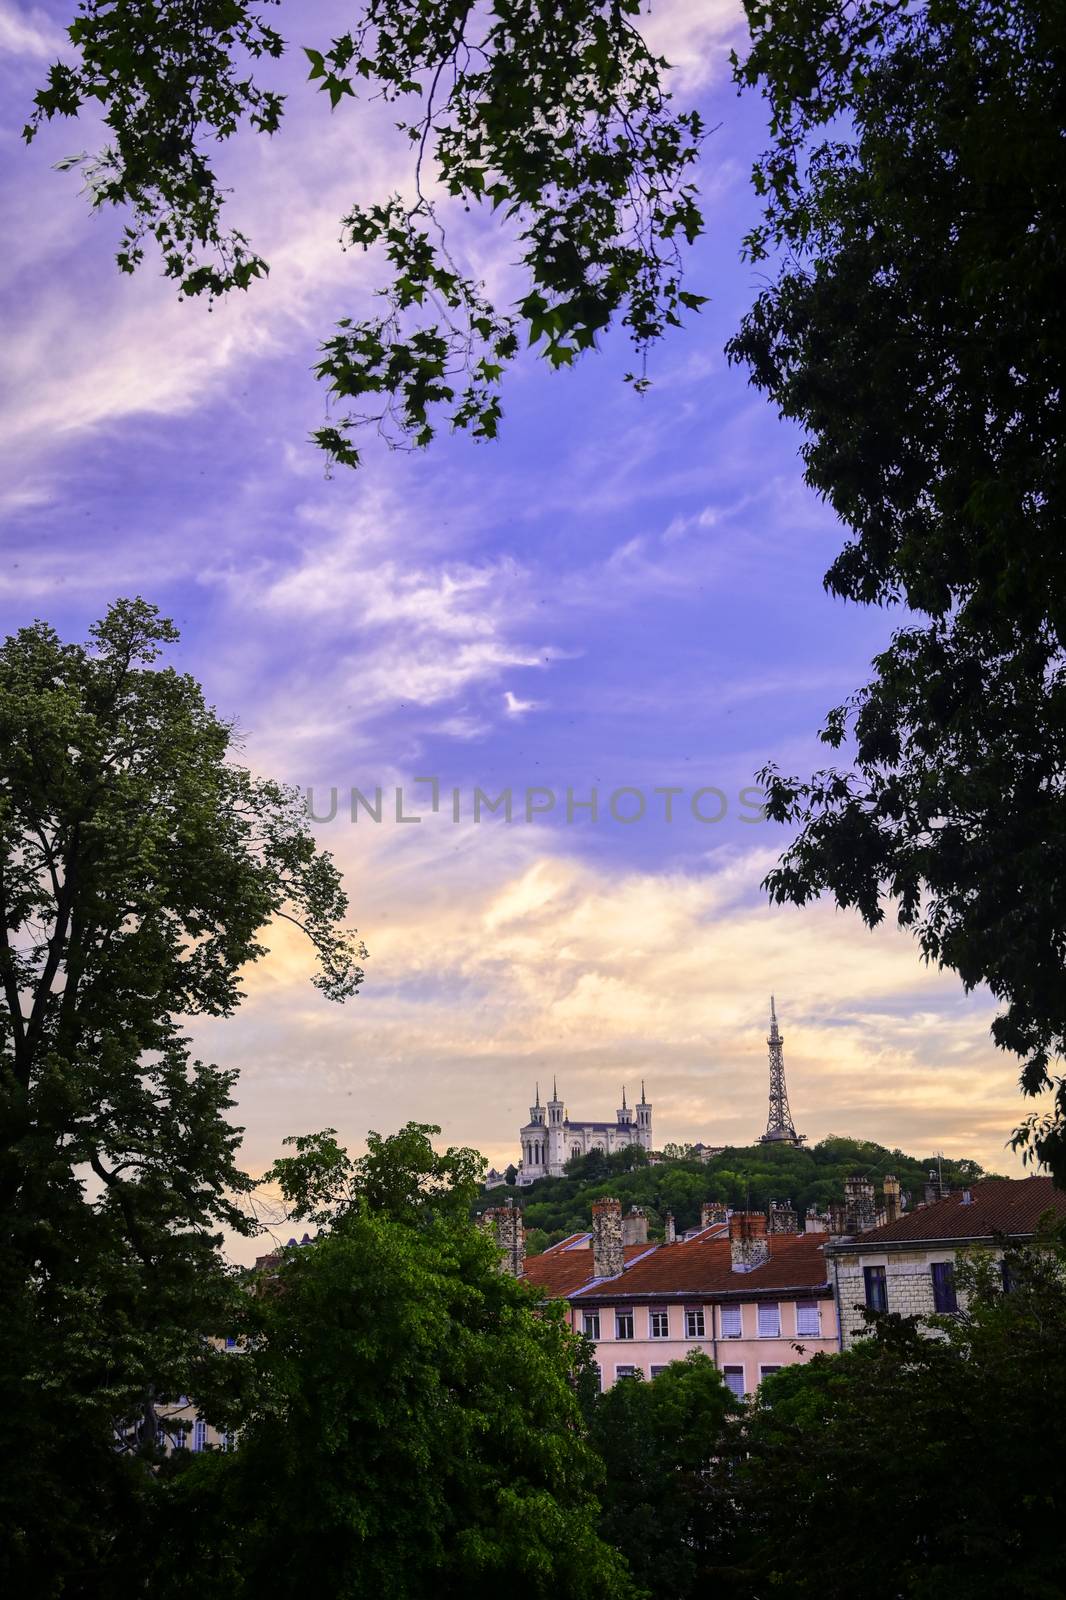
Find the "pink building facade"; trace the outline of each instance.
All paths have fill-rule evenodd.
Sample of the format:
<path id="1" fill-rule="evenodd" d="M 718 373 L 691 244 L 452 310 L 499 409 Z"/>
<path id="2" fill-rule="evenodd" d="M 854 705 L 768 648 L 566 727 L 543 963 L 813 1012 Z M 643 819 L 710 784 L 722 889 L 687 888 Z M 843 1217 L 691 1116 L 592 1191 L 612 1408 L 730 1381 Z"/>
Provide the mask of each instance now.
<path id="1" fill-rule="evenodd" d="M 823 1247 L 825 1234 L 767 1231 L 767 1218 L 757 1213 L 727 1213 L 721 1208 L 705 1206 L 702 1227 L 682 1239 L 675 1238 L 668 1218 L 666 1243 L 648 1243 L 646 1222 L 640 1215 L 623 1218 L 618 1201 L 606 1200 L 595 1203 L 592 1231 L 562 1241 L 536 1257 L 520 1259 L 520 1214 L 502 1220 L 504 1233 L 511 1222 L 509 1265 L 550 1297 L 566 1299 L 571 1325 L 592 1340 L 603 1388 L 637 1371 L 650 1378 L 694 1349 L 702 1350 L 719 1368 L 727 1385 L 738 1395 L 751 1395 L 765 1376 L 784 1367 L 840 1348 L 839 1325 Z"/>

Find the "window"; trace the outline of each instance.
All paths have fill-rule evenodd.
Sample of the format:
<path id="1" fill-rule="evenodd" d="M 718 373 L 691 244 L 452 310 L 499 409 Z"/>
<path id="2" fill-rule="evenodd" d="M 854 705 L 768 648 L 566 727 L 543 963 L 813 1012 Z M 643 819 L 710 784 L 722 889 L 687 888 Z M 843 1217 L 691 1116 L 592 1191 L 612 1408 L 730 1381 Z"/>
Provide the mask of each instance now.
<path id="1" fill-rule="evenodd" d="M 225 1340 L 225 1349 L 230 1350 L 237 1348 L 237 1338 L 228 1335 Z"/>
<path id="2" fill-rule="evenodd" d="M 649 1374 L 651 1379 L 654 1379 L 666 1370 L 667 1370 L 665 1365 L 652 1365 L 649 1369 Z"/>
<path id="3" fill-rule="evenodd" d="M 192 1448 L 194 1452 L 201 1452 L 205 1450 L 206 1446 L 206 1424 L 202 1419 L 198 1419 L 194 1422 L 192 1438 L 193 1439 Z"/>
<path id="4" fill-rule="evenodd" d="M 234 1430 L 225 1430 L 221 1436 L 221 1450 L 224 1452 L 232 1452 L 236 1447 L 236 1436 Z"/>
<path id="5" fill-rule="evenodd" d="M 172 1448 L 177 1449 L 182 1449 L 186 1447 L 187 1439 L 187 1434 L 185 1429 L 179 1424 L 171 1435 L 171 1440 Z"/>
<path id="6" fill-rule="evenodd" d="M 634 1336 L 634 1321 L 632 1311 L 616 1312 L 615 1321 L 615 1336 L 617 1340 L 632 1340 Z"/>
<path id="7" fill-rule="evenodd" d="M 743 1398 L 746 1393 L 744 1370 L 743 1366 L 724 1366 L 723 1375 L 726 1386 L 735 1397 Z"/>
<path id="8" fill-rule="evenodd" d="M 687 1339 L 705 1338 L 705 1316 L 703 1307 L 685 1309 L 685 1335 Z"/>
<path id="9" fill-rule="evenodd" d="M 740 1305 L 728 1305 L 721 1308 L 721 1333 L 723 1338 L 738 1338 L 742 1336 L 742 1311 Z"/>
<path id="10" fill-rule="evenodd" d="M 615 1369 L 615 1374 L 616 1380 L 635 1377 L 639 1369 L 634 1365 L 618 1365 Z"/>
<path id="11" fill-rule="evenodd" d="M 887 1301 L 886 1270 L 884 1266 L 868 1266 L 863 1269 L 865 1288 L 865 1300 L 867 1308 L 876 1311 L 887 1311 Z"/>
<path id="12" fill-rule="evenodd" d="M 600 1316 L 598 1311 L 584 1311 L 583 1316 L 583 1334 L 594 1341 L 600 1341 Z"/>
<path id="13" fill-rule="evenodd" d="M 649 1311 L 649 1334 L 652 1339 L 665 1339 L 669 1337 L 669 1316 L 666 1308 L 657 1308 Z"/>
<path id="14" fill-rule="evenodd" d="M 809 1336 L 818 1337 L 820 1333 L 820 1308 L 817 1301 L 809 1301 L 796 1303 L 796 1336 Z"/>
<path id="15" fill-rule="evenodd" d="M 779 1337 L 781 1332 L 780 1313 L 780 1308 L 777 1303 L 771 1304 L 760 1304 L 757 1309 L 757 1330 L 760 1338 Z"/>
<path id="16" fill-rule="evenodd" d="M 781 1369 L 780 1365 L 762 1365 L 760 1368 L 760 1381 L 779 1372 Z"/>
<path id="17" fill-rule="evenodd" d="M 931 1271 L 935 1312 L 943 1314 L 950 1314 L 958 1311 L 958 1305 L 954 1277 L 954 1264 L 950 1262 L 932 1263 Z"/>

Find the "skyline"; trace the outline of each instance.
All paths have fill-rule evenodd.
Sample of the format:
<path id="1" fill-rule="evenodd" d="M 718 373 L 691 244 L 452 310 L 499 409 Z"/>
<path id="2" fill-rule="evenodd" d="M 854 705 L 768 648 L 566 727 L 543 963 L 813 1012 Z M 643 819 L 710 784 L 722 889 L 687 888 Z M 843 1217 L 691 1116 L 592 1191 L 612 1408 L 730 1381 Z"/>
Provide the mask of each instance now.
<path id="1" fill-rule="evenodd" d="M 677 3 L 658 14 L 663 49 L 681 62 L 676 92 L 698 101 L 711 127 L 700 174 L 709 219 L 688 280 L 712 301 L 652 357 L 653 389 L 640 400 L 620 381 L 630 353 L 614 334 L 572 372 L 551 375 L 527 356 L 505 388 L 503 438 L 491 446 L 443 437 L 415 457 L 368 448 L 362 470 L 327 477 L 307 435 L 323 421 L 323 399 L 310 374 L 317 341 L 372 279 L 373 265 L 340 253 L 337 222 L 355 194 L 387 189 L 401 160 L 385 117 L 353 156 L 351 123 L 328 114 L 289 60 L 290 125 L 270 144 L 245 141 L 223 153 L 239 219 L 271 262 L 271 278 L 234 303 L 179 305 L 151 258 L 132 280 L 113 267 L 121 218 L 90 215 L 75 176 L 51 170 L 60 157 L 92 143 L 92 130 L 54 125 L 27 151 L 18 137 L 28 104 L 59 41 L 60 6 L 0 7 L 7 255 L 0 271 L 11 333 L 3 413 L 5 569 L 0 590 L 4 633 L 39 616 L 77 639 L 115 596 L 143 593 L 183 630 L 173 661 L 202 680 L 208 699 L 242 728 L 247 763 L 306 790 L 408 788 L 424 773 L 462 791 L 714 788 L 738 797 L 765 760 L 805 773 L 826 759 L 816 737 L 824 713 L 860 684 L 899 616 L 845 607 L 820 586 L 841 533 L 802 481 L 797 438 L 720 354 L 759 281 L 738 250 L 755 208 L 747 173 L 763 139 L 761 105 L 735 99 L 724 57 L 740 22 L 738 8 Z M 758 884 L 785 844 L 783 829 L 745 821 L 733 806 L 723 822 L 665 821 L 451 819 L 447 809 L 416 824 L 323 821 L 315 832 L 344 870 L 354 921 L 371 951 L 363 993 L 338 1009 L 310 989 L 308 953 L 279 929 L 235 1019 L 192 1027 L 199 1053 L 242 1072 L 238 1109 L 251 1171 L 267 1166 L 285 1135 L 333 1124 L 351 1145 L 416 1118 L 501 1165 L 534 1076 L 557 1069 L 579 1115 L 593 1114 L 621 1073 L 654 1081 L 657 1137 L 726 1143 L 765 1124 L 765 995 L 778 995 L 793 1115 L 810 1140 L 846 1133 L 921 1153 L 971 1155 L 996 1172 L 1022 1173 L 1005 1140 L 1030 1108 L 1016 1092 L 1017 1062 L 991 1045 L 992 997 L 922 966 L 913 939 L 830 907 L 769 908 Z M 469 219 L 461 235 L 491 282 L 506 289 L 510 269 L 501 236 Z"/>

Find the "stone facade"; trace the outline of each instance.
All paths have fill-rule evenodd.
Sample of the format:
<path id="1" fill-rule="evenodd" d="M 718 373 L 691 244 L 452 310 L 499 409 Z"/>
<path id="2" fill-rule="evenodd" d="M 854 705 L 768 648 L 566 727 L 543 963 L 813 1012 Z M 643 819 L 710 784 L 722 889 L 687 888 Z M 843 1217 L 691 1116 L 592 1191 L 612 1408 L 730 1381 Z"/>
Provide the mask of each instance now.
<path id="1" fill-rule="evenodd" d="M 866 1268 L 883 1269 L 885 1276 L 886 1310 L 904 1316 L 930 1317 L 935 1312 L 932 1271 L 933 1263 L 954 1263 L 957 1254 L 953 1248 L 929 1246 L 900 1251 L 834 1252 L 831 1246 L 828 1252 L 831 1267 L 835 1266 L 834 1285 L 838 1299 L 839 1317 L 843 1346 L 847 1348 L 868 1329 L 863 1313 L 867 1301 Z M 959 1295 L 960 1306 L 965 1297 Z"/>
<path id="2" fill-rule="evenodd" d="M 633 1108 L 627 1104 L 625 1088 L 614 1122 L 582 1122 L 571 1120 L 554 1084 L 552 1097 L 544 1107 L 540 1104 L 538 1084 L 528 1123 L 519 1132 L 521 1156 L 518 1166 L 518 1184 L 527 1185 L 545 1176 L 562 1176 L 566 1162 L 574 1156 L 586 1155 L 598 1150 L 609 1154 L 636 1144 L 650 1153 L 652 1149 L 652 1109 L 642 1084 L 641 1101 Z"/>

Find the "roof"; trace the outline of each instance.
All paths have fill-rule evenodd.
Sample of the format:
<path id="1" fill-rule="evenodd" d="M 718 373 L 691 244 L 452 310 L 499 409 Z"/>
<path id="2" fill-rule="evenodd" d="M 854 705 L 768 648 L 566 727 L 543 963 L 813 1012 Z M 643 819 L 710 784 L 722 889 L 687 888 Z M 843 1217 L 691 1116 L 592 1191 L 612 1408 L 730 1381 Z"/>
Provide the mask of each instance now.
<path id="1" fill-rule="evenodd" d="M 524 1275 L 527 1281 L 545 1290 L 550 1298 L 569 1298 L 592 1279 L 592 1250 L 587 1242 L 575 1246 L 565 1240 L 539 1255 L 526 1258 Z M 627 1265 L 656 1247 L 645 1244 L 624 1247 L 623 1255 Z M 591 1235 L 572 1235 L 574 1239 L 588 1241 Z"/>
<path id="2" fill-rule="evenodd" d="M 867 1250 L 898 1244 L 987 1239 L 999 1234 L 1014 1237 L 1032 1236 L 1042 1215 L 1050 1210 L 1060 1219 L 1066 1218 L 1066 1194 L 1046 1175 L 1020 1179 L 984 1179 L 927 1206 L 903 1214 L 894 1221 L 847 1240 L 831 1242 L 830 1249 Z"/>
<path id="3" fill-rule="evenodd" d="M 651 1300 L 677 1298 L 757 1298 L 763 1294 L 794 1290 L 829 1295 L 828 1268 L 822 1251 L 825 1235 L 774 1235 L 770 1237 L 771 1255 L 767 1263 L 742 1274 L 733 1270 L 729 1241 L 716 1228 L 672 1244 L 626 1246 L 623 1274 L 611 1279 L 594 1279 L 589 1235 L 577 1235 L 578 1244 L 567 1240 L 539 1255 L 526 1258 L 525 1279 L 553 1296 L 590 1302 L 615 1302 L 622 1299 Z"/>

